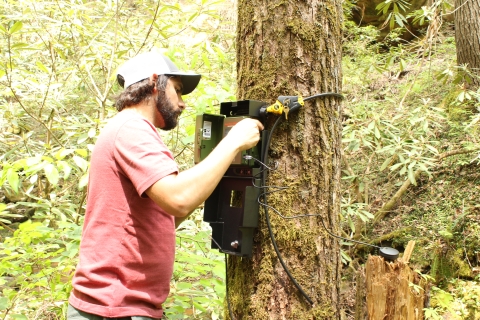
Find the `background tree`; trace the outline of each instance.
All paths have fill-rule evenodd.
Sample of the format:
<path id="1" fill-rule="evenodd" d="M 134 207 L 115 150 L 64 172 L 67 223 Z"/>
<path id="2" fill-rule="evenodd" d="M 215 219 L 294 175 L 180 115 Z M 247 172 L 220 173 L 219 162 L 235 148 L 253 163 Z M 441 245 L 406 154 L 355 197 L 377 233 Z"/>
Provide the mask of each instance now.
<path id="1" fill-rule="evenodd" d="M 462 0 L 456 0 L 454 17 L 455 23 L 455 37 L 457 53 L 457 64 L 466 66 L 469 71 L 473 74 L 472 83 L 474 88 L 478 88 L 480 85 L 480 24 L 479 20 L 480 14 L 480 1 Z"/>
<path id="2" fill-rule="evenodd" d="M 263 211 L 252 260 L 229 256 L 228 282 L 230 299 L 235 319 L 339 319 L 340 250 L 338 241 L 328 236 L 322 226 L 321 219 L 329 229 L 338 233 L 340 206 L 339 196 L 341 125 L 342 110 L 340 98 L 328 97 L 307 102 L 297 113 L 290 113 L 287 120 L 275 130 L 269 156 L 271 160 L 267 165 L 278 168 L 268 173 L 267 186 L 283 186 L 289 188 L 270 194 L 268 198 L 269 216 L 279 250 L 288 269 L 313 304 L 311 305 L 295 286 L 285 272 L 274 249 Z M 251 99 L 274 102 L 277 96 L 299 94 L 305 97 L 324 92 L 341 92 L 341 32 L 342 9 L 340 1 L 333 0 L 317 1 L 285 1 L 243 0 L 238 3 L 237 66 L 238 100 Z M 290 217 L 298 215 L 313 214 L 317 216 L 288 219 L 281 218 L 280 214 Z M 272 126 L 271 120 L 266 129 Z"/>

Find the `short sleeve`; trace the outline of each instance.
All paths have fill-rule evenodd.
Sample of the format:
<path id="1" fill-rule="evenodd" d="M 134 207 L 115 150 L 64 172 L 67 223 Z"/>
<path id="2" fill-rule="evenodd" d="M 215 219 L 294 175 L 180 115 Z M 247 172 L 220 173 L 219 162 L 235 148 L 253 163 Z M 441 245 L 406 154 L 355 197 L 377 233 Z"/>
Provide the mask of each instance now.
<path id="1" fill-rule="evenodd" d="M 146 190 L 156 182 L 166 176 L 178 172 L 178 167 L 174 159 L 172 154 L 164 144 L 154 126 L 145 119 L 136 118 L 127 121 L 121 126 L 115 138 L 115 143 L 114 154 L 115 160 L 121 172 L 131 181 L 139 196 L 142 196 Z"/>

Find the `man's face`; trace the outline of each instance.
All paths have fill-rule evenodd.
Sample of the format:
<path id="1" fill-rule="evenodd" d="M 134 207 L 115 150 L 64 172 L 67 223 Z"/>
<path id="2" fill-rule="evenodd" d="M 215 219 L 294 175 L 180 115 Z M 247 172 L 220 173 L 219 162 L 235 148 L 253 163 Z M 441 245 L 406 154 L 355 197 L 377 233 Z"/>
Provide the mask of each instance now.
<path id="1" fill-rule="evenodd" d="M 155 98 L 155 104 L 157 109 L 161 116 L 160 122 L 164 124 L 159 126 L 163 130 L 170 130 L 176 127 L 178 123 L 178 119 L 180 115 L 185 108 L 185 105 L 181 96 L 183 87 L 180 77 L 172 77 L 168 79 L 168 81 L 165 90 L 159 90 L 157 95 Z"/>

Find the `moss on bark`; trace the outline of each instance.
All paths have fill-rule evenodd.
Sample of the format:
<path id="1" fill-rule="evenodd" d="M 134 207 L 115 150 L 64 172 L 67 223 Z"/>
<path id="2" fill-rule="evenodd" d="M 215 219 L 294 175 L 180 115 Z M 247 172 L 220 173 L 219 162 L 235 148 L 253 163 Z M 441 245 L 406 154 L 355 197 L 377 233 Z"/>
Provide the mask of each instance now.
<path id="1" fill-rule="evenodd" d="M 320 219 L 337 233 L 340 205 L 339 198 L 341 106 L 338 98 L 329 98 L 309 102 L 296 114 L 289 114 L 288 120 L 276 129 L 268 158 L 278 163 L 277 170 L 269 172 L 267 185 L 289 187 L 268 195 L 269 212 L 273 232 L 279 249 L 292 275 L 314 303 L 313 308 L 299 292 L 285 272 L 272 246 L 263 210 L 255 240 L 253 259 L 230 257 L 228 276 L 230 296 L 235 317 L 239 319 L 338 319 L 340 267 L 339 244 L 322 229 Z M 237 39 L 238 99 L 253 99 L 273 103 L 278 96 L 299 94 L 306 96 L 322 92 L 341 92 L 341 26 L 342 8 L 338 0 L 314 1 L 239 1 L 238 34 Z M 285 216 L 316 214 L 315 217 L 283 219 L 275 211 Z M 274 119 L 267 120 L 267 130 Z"/>

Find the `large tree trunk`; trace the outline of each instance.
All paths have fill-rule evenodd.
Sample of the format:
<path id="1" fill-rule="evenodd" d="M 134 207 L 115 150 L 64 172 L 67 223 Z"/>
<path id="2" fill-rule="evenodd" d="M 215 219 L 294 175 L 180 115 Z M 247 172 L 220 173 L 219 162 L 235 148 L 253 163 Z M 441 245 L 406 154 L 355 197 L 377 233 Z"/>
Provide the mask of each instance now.
<path id="1" fill-rule="evenodd" d="M 322 227 L 321 220 L 335 233 L 339 233 L 341 143 L 341 100 L 332 96 L 306 102 L 299 112 L 289 114 L 287 119 L 274 133 L 269 159 L 278 163 L 278 169 L 268 173 L 267 185 L 290 187 L 268 195 L 268 205 L 287 216 L 315 214 L 320 216 L 291 219 L 282 219 L 270 208 L 268 213 L 279 250 L 290 272 L 307 297 L 294 285 L 282 266 L 273 247 L 264 209 L 261 215 L 252 259 L 229 256 L 227 277 L 230 301 L 235 319 L 339 319 L 340 246 L 337 239 L 330 237 Z M 340 0 L 271 1 L 263 0 L 240 0 L 238 12 L 237 59 L 238 81 L 238 100 L 251 99 L 273 103 L 278 96 L 300 94 L 305 97 L 324 92 L 341 92 L 341 30 L 342 8 Z M 267 121 L 266 129 L 271 129 L 272 121 Z"/>
<path id="2" fill-rule="evenodd" d="M 454 15 L 455 23 L 455 35 L 457 55 L 457 63 L 460 65 L 467 65 L 467 67 L 475 76 L 473 80 L 473 86 L 477 89 L 480 84 L 480 19 L 480 1 L 464 0 L 455 0 L 455 7 L 456 7 Z"/>

